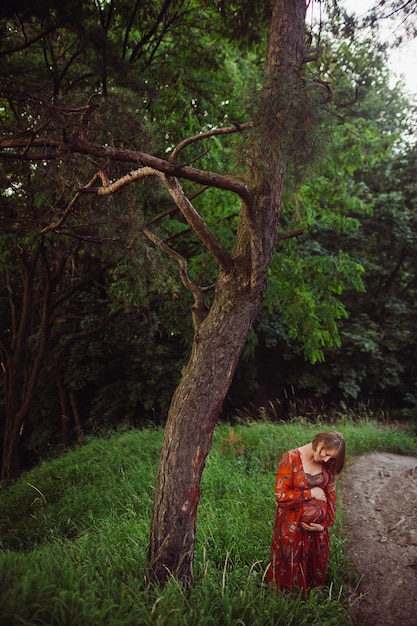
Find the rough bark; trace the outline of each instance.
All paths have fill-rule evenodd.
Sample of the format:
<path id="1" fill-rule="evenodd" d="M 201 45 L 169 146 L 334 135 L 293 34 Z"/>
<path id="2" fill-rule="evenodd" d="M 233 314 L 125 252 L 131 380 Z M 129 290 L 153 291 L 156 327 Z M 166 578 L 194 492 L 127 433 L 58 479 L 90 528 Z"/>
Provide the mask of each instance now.
<path id="1" fill-rule="evenodd" d="M 216 421 L 252 322 L 261 305 L 266 285 L 268 267 L 276 244 L 278 223 L 287 166 L 285 150 L 280 149 L 275 160 L 267 165 L 268 174 L 253 189 L 253 203 L 248 203 L 240 219 L 232 270 L 220 269 L 212 305 L 206 317 L 196 328 L 192 352 L 172 401 L 166 426 L 158 473 L 152 514 L 148 555 L 148 566 L 151 579 L 163 585 L 172 575 L 186 585 L 192 582 L 197 508 L 199 503 L 201 477 L 210 448 Z M 267 74 L 276 76 L 277 71 L 295 87 L 298 83 L 304 48 L 305 0 L 275 0 L 268 46 Z M 263 97 L 269 98 L 270 81 Z"/>
<path id="2" fill-rule="evenodd" d="M 233 273 L 228 276 L 221 276 L 217 282 L 217 296 L 213 305 L 197 332 L 190 359 L 172 401 L 165 432 L 164 442 L 157 478 L 148 556 L 152 577 L 162 584 L 173 574 L 186 584 L 192 581 L 196 515 L 200 492 L 200 481 L 206 458 L 211 446 L 213 431 L 222 403 L 233 376 L 239 355 L 258 307 L 260 295 L 255 296 Z"/>

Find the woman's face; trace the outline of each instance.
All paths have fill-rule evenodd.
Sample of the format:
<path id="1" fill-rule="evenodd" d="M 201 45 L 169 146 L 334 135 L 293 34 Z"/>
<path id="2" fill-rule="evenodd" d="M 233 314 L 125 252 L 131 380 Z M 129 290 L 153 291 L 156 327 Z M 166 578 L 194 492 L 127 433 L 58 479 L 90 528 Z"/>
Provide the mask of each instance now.
<path id="1" fill-rule="evenodd" d="M 327 463 L 331 459 L 336 458 L 338 453 L 336 449 L 330 449 L 325 447 L 323 442 L 319 442 L 314 453 L 314 458 L 315 462 L 320 463 Z"/>

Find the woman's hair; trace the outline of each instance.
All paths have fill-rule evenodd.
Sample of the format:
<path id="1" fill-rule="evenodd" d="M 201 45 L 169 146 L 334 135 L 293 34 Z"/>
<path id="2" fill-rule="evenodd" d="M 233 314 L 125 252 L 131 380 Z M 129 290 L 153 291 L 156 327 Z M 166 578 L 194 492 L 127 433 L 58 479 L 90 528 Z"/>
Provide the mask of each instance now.
<path id="1" fill-rule="evenodd" d="M 324 432 L 320 432 L 316 434 L 312 442 L 313 451 L 317 449 L 318 444 L 322 443 L 324 447 L 329 450 L 337 450 L 337 456 L 328 462 L 333 464 L 336 477 L 342 472 L 345 461 L 345 441 L 343 435 L 336 431 L 326 431 Z"/>

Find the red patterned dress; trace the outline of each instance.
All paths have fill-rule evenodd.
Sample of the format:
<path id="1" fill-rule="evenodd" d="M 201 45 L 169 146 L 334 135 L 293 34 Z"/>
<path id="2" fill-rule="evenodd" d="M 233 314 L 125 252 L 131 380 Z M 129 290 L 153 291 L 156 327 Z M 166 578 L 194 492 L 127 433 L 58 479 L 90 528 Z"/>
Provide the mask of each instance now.
<path id="1" fill-rule="evenodd" d="M 281 459 L 276 477 L 275 496 L 278 504 L 272 542 L 270 564 L 268 572 L 268 582 L 272 586 L 284 589 L 299 589 L 305 592 L 310 588 L 320 586 L 324 583 L 329 555 L 330 540 L 328 528 L 334 520 L 336 501 L 336 492 L 332 467 L 322 463 L 322 473 L 315 476 L 304 473 L 300 452 L 295 449 L 284 454 Z M 308 531 L 303 529 L 300 522 L 304 520 L 306 505 L 312 502 L 311 489 L 316 486 L 322 487 L 327 497 L 327 510 L 321 512 L 323 531 Z"/>

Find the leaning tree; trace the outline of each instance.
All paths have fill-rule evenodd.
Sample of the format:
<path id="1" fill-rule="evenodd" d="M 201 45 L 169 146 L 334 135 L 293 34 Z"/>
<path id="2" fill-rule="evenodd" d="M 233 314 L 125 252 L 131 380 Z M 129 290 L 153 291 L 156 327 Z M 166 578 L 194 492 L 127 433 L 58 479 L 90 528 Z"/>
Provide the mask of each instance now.
<path id="1" fill-rule="evenodd" d="M 153 245 L 177 261 L 183 286 L 192 294 L 194 335 L 190 356 L 172 400 L 167 419 L 154 496 L 148 552 L 148 565 L 150 578 L 163 584 L 173 575 L 186 584 L 192 581 L 197 507 L 199 503 L 201 479 L 217 418 L 253 321 L 263 301 L 270 262 L 279 238 L 278 229 L 286 182 L 290 173 L 296 180 L 303 166 L 314 157 L 323 102 L 329 102 L 328 86 L 306 74 L 307 63 L 317 57 L 318 52 L 308 47 L 305 26 L 307 0 L 273 0 L 269 35 L 266 52 L 263 85 L 252 108 L 250 121 L 212 128 L 179 142 L 167 158 L 121 146 L 101 142 L 91 135 L 90 122 L 96 110 L 93 97 L 84 107 L 60 108 L 60 114 L 78 120 L 79 124 L 61 126 L 48 120 L 34 131 L 7 136 L 0 143 L 1 156 L 26 162 L 36 158 L 42 165 L 70 154 L 96 166 L 95 174 L 78 187 L 76 198 L 98 202 L 151 178 L 169 195 L 185 221 L 217 263 L 217 274 L 213 285 L 202 285 L 190 276 L 185 256 L 164 240 L 150 223 L 143 230 Z M 195 208 L 183 181 L 188 181 L 234 194 L 239 198 L 241 206 L 232 250 L 225 246 Z M 203 139 L 228 137 L 237 133 L 245 137 L 241 149 L 245 170 L 239 177 L 196 168 L 182 160 L 183 151 Z M 42 228 L 42 235 L 59 230 L 77 203 L 69 202 L 58 219 Z M 64 55 L 53 60 L 57 67 L 68 62 Z M 55 94 L 59 97 L 60 87 L 58 83 Z"/>

